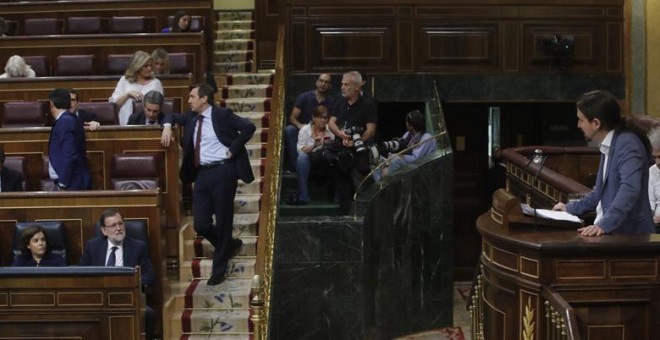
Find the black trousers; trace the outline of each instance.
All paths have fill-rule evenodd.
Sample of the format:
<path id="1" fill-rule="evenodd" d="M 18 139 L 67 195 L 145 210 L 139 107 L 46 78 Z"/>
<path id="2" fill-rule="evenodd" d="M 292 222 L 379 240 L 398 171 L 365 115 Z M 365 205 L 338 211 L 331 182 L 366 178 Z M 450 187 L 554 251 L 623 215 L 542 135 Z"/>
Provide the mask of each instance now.
<path id="1" fill-rule="evenodd" d="M 227 270 L 227 263 L 230 257 L 234 210 L 234 200 L 236 193 L 238 177 L 235 163 L 229 162 L 207 169 L 200 168 L 194 184 L 193 199 L 194 227 L 197 233 L 207 239 L 215 248 L 213 256 L 212 275 L 225 275 Z M 215 226 L 213 222 L 213 215 L 215 219 Z"/>

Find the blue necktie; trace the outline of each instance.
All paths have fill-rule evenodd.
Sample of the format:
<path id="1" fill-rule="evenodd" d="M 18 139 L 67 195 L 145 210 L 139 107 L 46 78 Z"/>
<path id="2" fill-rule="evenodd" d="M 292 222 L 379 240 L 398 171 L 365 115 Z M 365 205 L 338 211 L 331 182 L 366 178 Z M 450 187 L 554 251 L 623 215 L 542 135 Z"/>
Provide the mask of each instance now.
<path id="1" fill-rule="evenodd" d="M 116 257 L 115 252 L 118 248 L 117 246 L 113 246 L 111 249 L 111 252 L 109 256 L 107 261 L 106 266 L 115 266 L 116 261 Z"/>

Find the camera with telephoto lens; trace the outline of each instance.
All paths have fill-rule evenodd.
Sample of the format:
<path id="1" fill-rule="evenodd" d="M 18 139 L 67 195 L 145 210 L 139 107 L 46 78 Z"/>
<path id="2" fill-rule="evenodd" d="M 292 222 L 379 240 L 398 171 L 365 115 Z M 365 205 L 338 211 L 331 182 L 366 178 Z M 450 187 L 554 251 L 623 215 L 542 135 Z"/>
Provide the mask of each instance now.
<path id="1" fill-rule="evenodd" d="M 394 138 L 393 140 L 389 141 L 382 142 L 380 145 L 380 150 L 382 154 L 393 153 L 397 153 L 406 148 L 407 143 L 408 145 L 408 140 L 407 140 L 403 138 Z"/>
<path id="2" fill-rule="evenodd" d="M 363 153 L 367 151 L 367 149 L 363 140 L 362 141 L 361 133 L 360 129 L 357 127 L 352 127 L 350 128 L 344 130 L 344 131 L 347 135 L 351 137 L 356 152 L 359 153 Z"/>

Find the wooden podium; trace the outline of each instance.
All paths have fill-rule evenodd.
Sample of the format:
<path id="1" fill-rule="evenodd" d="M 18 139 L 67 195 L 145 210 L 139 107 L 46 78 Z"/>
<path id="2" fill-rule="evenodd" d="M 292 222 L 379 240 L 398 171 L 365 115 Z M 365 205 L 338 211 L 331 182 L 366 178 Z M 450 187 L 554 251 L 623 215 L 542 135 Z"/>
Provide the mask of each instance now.
<path id="1" fill-rule="evenodd" d="M 657 339 L 660 332 L 660 235 L 607 235 L 600 237 L 580 237 L 574 228 L 557 228 L 557 224 L 549 225 L 543 221 L 523 216 L 519 204 L 519 199 L 501 188 L 495 193 L 491 210 L 477 218 L 477 228 L 482 237 L 481 263 L 471 307 L 474 339 L 592 339 L 597 340 L 620 339 Z"/>

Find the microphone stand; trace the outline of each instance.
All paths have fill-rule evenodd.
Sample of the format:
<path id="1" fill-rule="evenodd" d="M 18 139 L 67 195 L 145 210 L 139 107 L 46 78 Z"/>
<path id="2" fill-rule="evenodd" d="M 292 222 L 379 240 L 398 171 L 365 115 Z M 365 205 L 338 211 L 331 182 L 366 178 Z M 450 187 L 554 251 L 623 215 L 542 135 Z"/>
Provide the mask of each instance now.
<path id="1" fill-rule="evenodd" d="M 531 186 L 533 191 L 539 175 L 543 168 L 546 160 L 546 157 L 539 153 L 538 155 L 539 159 L 540 157 L 539 166 L 532 180 Z M 538 220 L 537 209 L 535 205 L 530 204 L 531 207 L 532 206 L 534 213 L 534 225 L 537 230 L 538 228 Z M 531 202 L 532 198 L 531 194 L 530 196 L 530 203 L 534 202 Z M 537 164 L 536 161 L 535 159 L 535 164 Z"/>

